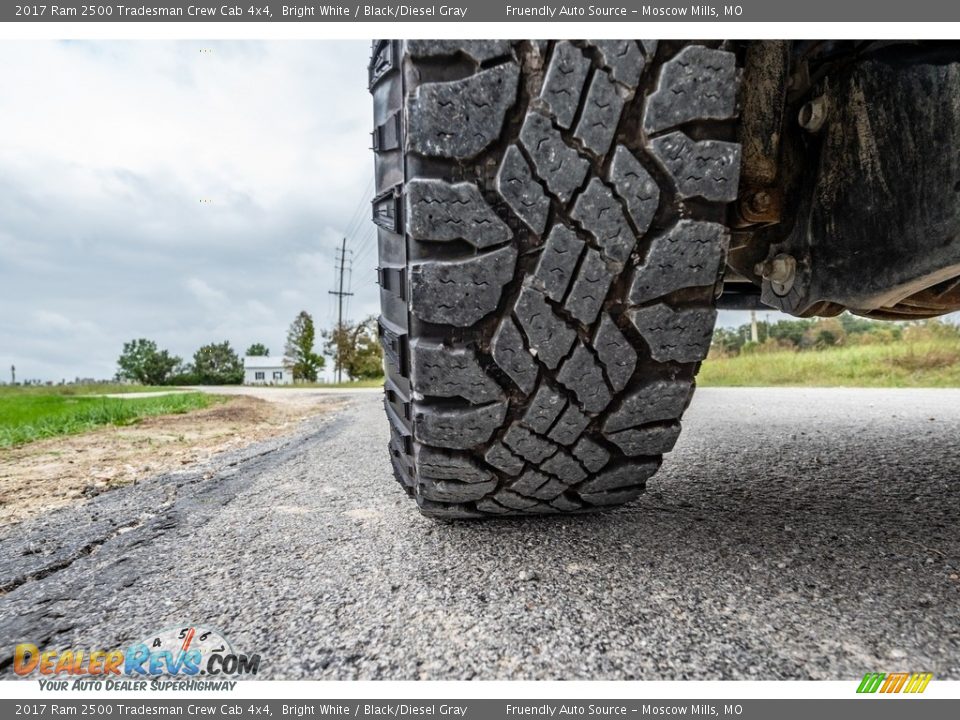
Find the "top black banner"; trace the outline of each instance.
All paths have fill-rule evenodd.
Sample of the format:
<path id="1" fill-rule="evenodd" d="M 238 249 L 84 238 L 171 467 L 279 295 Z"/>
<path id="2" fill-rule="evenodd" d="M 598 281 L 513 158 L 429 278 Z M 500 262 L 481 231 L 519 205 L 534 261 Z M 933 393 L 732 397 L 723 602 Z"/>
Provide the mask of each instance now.
<path id="1" fill-rule="evenodd" d="M 378 1 L 373 3 L 281 3 L 259 0 L 221 4 L 190 2 L 186 0 L 132 0 L 128 3 L 95 3 L 67 0 L 58 3 L 16 4 L 3 3 L 0 7 L 0 21 L 7 22 L 395 22 L 526 22 L 535 21 L 572 22 L 854 22 L 943 22 L 960 20 L 960 4 L 945 3 L 941 0 L 879 0 L 839 3 L 834 0 L 745 0 L 729 4 L 648 3 L 637 0 L 601 0 L 591 3 L 519 0 L 455 0 L 451 3 Z"/>

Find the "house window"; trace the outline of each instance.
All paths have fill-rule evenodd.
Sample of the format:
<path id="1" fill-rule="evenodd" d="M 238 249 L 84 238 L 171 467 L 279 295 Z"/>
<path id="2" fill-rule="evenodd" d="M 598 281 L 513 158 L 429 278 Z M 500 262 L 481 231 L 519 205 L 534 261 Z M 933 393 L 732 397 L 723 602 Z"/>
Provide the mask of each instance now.
<path id="1" fill-rule="evenodd" d="M 282 380 L 283 378 L 283 371 L 274 371 L 273 374 L 273 379 L 276 380 Z"/>
<path id="2" fill-rule="evenodd" d="M 265 372 L 261 371 L 256 371 L 255 374 L 255 380 L 265 380 Z"/>

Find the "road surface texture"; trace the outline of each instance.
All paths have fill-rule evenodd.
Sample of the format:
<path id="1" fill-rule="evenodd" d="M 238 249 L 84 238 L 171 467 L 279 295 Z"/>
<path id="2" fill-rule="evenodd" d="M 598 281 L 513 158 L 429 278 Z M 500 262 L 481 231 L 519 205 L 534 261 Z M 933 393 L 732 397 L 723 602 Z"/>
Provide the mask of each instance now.
<path id="1" fill-rule="evenodd" d="M 3 595 L 0 604 L 0 664 L 8 676 L 13 644 L 110 648 L 139 640 L 158 629 L 190 622 L 218 627 L 239 651 L 262 653 L 261 677 L 280 679 L 552 678 L 609 679 L 860 678 L 867 671 L 922 670 L 960 680 L 960 391 L 705 389 L 696 394 L 679 444 L 640 502 L 603 514 L 442 524 L 420 517 L 392 478 L 385 448 L 388 431 L 378 396 L 358 393 L 335 414 L 310 420 L 299 435 L 270 441 L 174 476 L 156 477 L 0 532 Z"/>

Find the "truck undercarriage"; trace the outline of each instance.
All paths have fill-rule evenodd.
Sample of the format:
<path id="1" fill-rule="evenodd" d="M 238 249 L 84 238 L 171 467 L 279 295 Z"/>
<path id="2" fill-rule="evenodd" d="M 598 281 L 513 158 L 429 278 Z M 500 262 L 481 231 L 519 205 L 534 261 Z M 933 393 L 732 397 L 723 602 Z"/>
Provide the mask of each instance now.
<path id="1" fill-rule="evenodd" d="M 749 43 L 744 49 L 739 140 L 743 146 L 739 200 L 731 210 L 732 239 L 720 308 L 737 309 L 772 307 L 796 316 L 832 316 L 845 310 L 879 319 L 913 319 L 931 317 L 960 309 L 960 215 L 956 201 L 960 183 L 960 43 L 826 42 L 765 41 Z"/>

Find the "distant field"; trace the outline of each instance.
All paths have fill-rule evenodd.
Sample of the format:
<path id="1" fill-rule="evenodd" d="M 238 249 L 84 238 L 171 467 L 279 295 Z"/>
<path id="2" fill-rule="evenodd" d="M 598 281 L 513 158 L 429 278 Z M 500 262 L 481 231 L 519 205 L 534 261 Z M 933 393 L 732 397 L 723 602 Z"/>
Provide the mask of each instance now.
<path id="1" fill-rule="evenodd" d="M 339 383 L 297 383 L 289 385 L 279 385 L 271 387 L 300 389 L 305 388 L 319 388 L 338 389 L 361 388 L 379 388 L 383 386 L 384 382 L 384 377 L 358 380 L 352 381 L 346 381 Z"/>
<path id="2" fill-rule="evenodd" d="M 207 407 L 223 399 L 200 393 L 180 393 L 156 397 L 129 399 L 78 396 L 70 393 L 58 394 L 48 387 L 46 393 L 39 392 L 40 388 L 24 390 L 6 389 L 0 393 L 0 447 L 9 447 L 40 439 L 82 432 L 103 425 L 129 425 L 143 417 L 170 414 L 180 414 Z M 105 386 L 96 385 L 99 392 L 116 390 L 104 390 Z"/>
<path id="3" fill-rule="evenodd" d="M 764 352 L 744 354 L 734 357 L 708 358 L 703 364 L 697 380 L 699 386 L 838 386 L 863 387 L 960 387 L 960 342 L 950 339 L 908 343 L 848 346 L 821 350 Z"/>
<path id="4" fill-rule="evenodd" d="M 61 395 L 66 396 L 112 394 L 124 394 L 176 390 L 176 387 L 166 386 L 154 386 L 118 383 L 93 383 L 89 384 L 41 385 L 27 387 L 19 386 L 0 386 L 0 397 L 7 395 Z"/>

